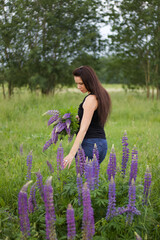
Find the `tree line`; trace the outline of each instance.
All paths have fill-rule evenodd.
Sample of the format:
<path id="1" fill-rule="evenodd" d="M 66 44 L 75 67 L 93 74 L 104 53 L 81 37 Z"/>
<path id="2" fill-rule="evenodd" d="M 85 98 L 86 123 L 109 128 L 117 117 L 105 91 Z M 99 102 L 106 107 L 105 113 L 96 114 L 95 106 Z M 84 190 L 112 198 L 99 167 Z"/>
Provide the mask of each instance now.
<path id="1" fill-rule="evenodd" d="M 63 85 L 68 85 L 72 84 L 73 80 L 71 76 L 73 69 L 81 65 L 91 65 L 96 71 L 101 81 L 105 83 L 121 83 L 126 84 L 130 88 L 145 86 L 147 90 L 147 96 L 150 97 L 150 89 L 152 89 L 152 97 L 154 97 L 154 89 L 157 88 L 157 98 L 159 98 L 160 92 L 160 10 L 160 2 L 157 0 L 147 1 L 125 0 L 113 1 L 105 0 L 102 2 L 98 0 L 30 0 L 23 1 L 19 0 L 0 0 L 0 83 L 2 87 L 4 98 L 6 94 L 5 87 L 7 83 L 9 97 L 13 94 L 15 87 L 21 88 L 22 86 L 26 86 L 32 91 L 38 88 L 43 94 L 47 94 L 53 91 L 58 84 Z M 100 34 L 100 24 L 111 25 L 111 33 L 103 40 Z"/>

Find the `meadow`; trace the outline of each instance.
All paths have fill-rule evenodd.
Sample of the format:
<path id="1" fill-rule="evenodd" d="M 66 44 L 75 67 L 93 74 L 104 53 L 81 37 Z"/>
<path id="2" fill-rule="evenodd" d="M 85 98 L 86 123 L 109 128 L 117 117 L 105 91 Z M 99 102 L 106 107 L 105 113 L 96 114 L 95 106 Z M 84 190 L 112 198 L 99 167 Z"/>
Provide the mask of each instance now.
<path id="1" fill-rule="evenodd" d="M 147 100 L 145 92 L 128 92 L 120 91 L 114 92 L 110 91 L 111 86 L 107 89 L 110 93 L 112 101 L 112 111 L 108 121 L 105 126 L 105 130 L 108 143 L 108 150 L 106 158 L 102 163 L 100 167 L 100 187 L 91 193 L 91 197 L 95 218 L 95 230 L 94 240 L 118 240 L 122 239 L 129 240 L 136 239 L 134 233 L 137 232 L 143 239 L 150 240 L 156 240 L 160 239 L 160 187 L 159 189 L 160 178 L 160 102 L 156 100 Z M 50 174 L 46 161 L 48 160 L 53 164 L 54 170 L 52 184 L 54 192 L 54 200 L 56 216 L 56 228 L 58 240 L 67 239 L 66 216 L 66 210 L 69 203 L 71 203 L 75 211 L 76 227 L 77 232 L 76 239 L 81 239 L 81 227 L 83 210 L 82 206 L 78 206 L 76 180 L 75 163 L 72 163 L 71 168 L 63 170 L 59 180 L 56 173 L 56 156 L 59 143 L 50 147 L 44 152 L 42 152 L 43 146 L 49 138 L 52 127 L 47 125 L 48 117 L 41 115 L 48 110 L 67 108 L 71 106 L 77 107 L 84 98 L 83 94 L 66 90 L 56 91 L 54 95 L 42 96 L 39 92 L 35 93 L 31 93 L 24 89 L 21 91 L 17 91 L 11 99 L 3 99 L 2 94 L 0 96 L 0 139 L 1 143 L 0 148 L 0 239 L 9 240 L 18 240 L 22 237 L 19 224 L 18 212 L 17 208 L 19 191 L 26 182 L 27 167 L 26 162 L 27 156 L 32 149 L 33 161 L 31 174 L 31 178 L 35 183 L 36 179 L 35 173 L 40 170 L 43 177 L 43 183 Z M 128 186 L 132 148 L 136 145 L 138 152 L 138 171 L 136 183 L 136 203 L 137 209 L 141 212 L 141 216 L 135 216 L 131 225 L 126 225 L 125 216 L 119 216 L 115 217 L 109 221 L 105 220 L 108 202 L 108 180 L 106 172 L 112 144 L 114 144 L 117 161 L 117 173 L 115 178 L 116 188 L 116 202 L 119 207 L 128 202 Z M 31 235 L 28 239 L 45 239 L 45 216 L 44 205 L 38 193 L 36 193 L 38 208 L 36 212 L 30 215 L 31 227 Z M 122 139 L 125 129 L 127 132 L 130 154 L 126 172 L 126 177 L 123 179 L 120 172 L 122 159 Z M 150 196 L 147 206 L 142 205 L 144 176 L 148 164 L 152 174 L 152 180 Z M 65 140 L 62 143 L 65 155 L 67 155 L 72 144 Z M 23 154 L 20 154 L 20 145 L 23 144 Z"/>

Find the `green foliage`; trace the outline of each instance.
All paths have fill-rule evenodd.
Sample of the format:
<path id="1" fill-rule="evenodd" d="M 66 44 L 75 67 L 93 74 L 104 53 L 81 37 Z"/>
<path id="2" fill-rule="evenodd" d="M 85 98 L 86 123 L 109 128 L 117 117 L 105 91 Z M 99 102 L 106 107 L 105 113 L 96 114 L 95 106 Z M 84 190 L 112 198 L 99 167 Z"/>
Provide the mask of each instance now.
<path id="1" fill-rule="evenodd" d="M 158 160 L 160 156 L 159 146 L 160 146 L 159 137 L 160 127 L 159 123 L 160 119 L 158 114 L 160 107 L 156 101 L 151 102 L 147 100 L 143 93 L 137 93 L 111 92 L 112 106 L 112 112 L 105 128 L 108 144 L 108 151 L 106 159 L 101 163 L 99 188 L 91 192 L 91 200 L 94 211 L 96 231 L 94 239 L 122 240 L 121 239 L 135 240 L 134 232 L 136 231 L 143 239 L 160 239 L 160 205 L 159 194 L 160 196 L 159 182 L 160 170 Z M 15 94 L 11 100 L 4 100 L 1 95 L 0 108 L 0 139 L 1 143 L 0 150 L 0 220 L 0 239 L 21 239 L 17 206 L 18 193 L 22 187 L 26 182 L 26 175 L 27 171 L 26 160 L 28 153 L 33 149 L 33 164 L 31 172 L 31 177 L 34 183 L 36 179 L 35 173 L 40 169 L 44 184 L 50 173 L 46 161 L 49 160 L 52 164 L 55 170 L 52 182 L 55 208 L 57 220 L 56 224 L 56 228 L 58 239 L 67 239 L 66 210 L 69 203 L 73 205 L 76 220 L 77 240 L 81 239 L 81 232 L 83 211 L 83 207 L 78 205 L 78 194 L 76 184 L 76 179 L 75 162 L 71 165 L 70 170 L 66 169 L 60 173 L 60 179 L 57 178 L 56 154 L 58 145 L 54 145 L 45 152 L 42 152 L 43 144 L 50 133 L 47 129 L 46 119 L 41 115 L 49 109 L 60 109 L 65 113 L 73 104 L 78 107 L 84 96 L 80 93 L 68 92 L 64 89 L 54 95 L 44 96 L 37 92 L 37 94 L 29 93 L 23 88 L 23 95 Z M 116 197 L 117 207 L 127 206 L 128 200 L 128 186 L 131 156 L 127 166 L 126 177 L 122 179 L 120 171 L 121 167 L 122 153 L 122 147 L 121 140 L 125 129 L 127 131 L 130 153 L 135 143 L 138 150 L 138 173 L 136 183 L 136 208 L 141 211 L 141 216 L 136 216 L 131 226 L 126 225 L 126 215 L 118 216 L 109 221 L 105 219 L 108 203 L 108 180 L 106 172 L 111 147 L 114 142 L 117 160 L 117 173 L 115 177 L 116 187 Z M 32 214 L 30 214 L 31 230 L 31 235 L 30 239 L 45 239 L 45 211 L 44 204 L 37 190 L 36 195 L 38 209 Z M 143 206 L 142 203 L 144 176 L 146 165 L 150 166 L 152 173 L 152 179 L 151 192 L 148 206 Z M 61 142 L 66 156 L 72 145 L 65 140 Z M 20 156 L 19 147 L 23 142 L 23 155 Z M 28 194 L 31 187 L 31 185 L 28 190 Z"/>

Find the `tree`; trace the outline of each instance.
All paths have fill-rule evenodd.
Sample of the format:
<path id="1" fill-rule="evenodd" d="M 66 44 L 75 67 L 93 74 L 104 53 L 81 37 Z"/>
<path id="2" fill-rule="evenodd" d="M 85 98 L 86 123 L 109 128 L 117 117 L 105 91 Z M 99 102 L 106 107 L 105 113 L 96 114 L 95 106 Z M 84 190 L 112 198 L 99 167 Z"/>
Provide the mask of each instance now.
<path id="1" fill-rule="evenodd" d="M 68 84 L 71 80 L 70 76 L 71 70 L 70 64 L 76 57 L 84 52 L 95 55 L 102 49 L 101 38 L 98 28 L 98 23 L 102 20 L 99 12 L 101 8 L 101 2 L 97 0 L 34 0 L 21 1 L 19 0 L 1 0 L 0 3 L 1 11 L 0 30 L 1 34 L 0 39 L 0 49 L 2 53 L 1 62 L 0 66 L 5 73 L 5 80 L 8 84 L 9 94 L 12 95 L 14 86 L 28 85 L 31 90 L 38 88 L 45 94 L 53 90 L 57 84 Z"/>
<path id="2" fill-rule="evenodd" d="M 145 80 L 145 84 L 147 89 L 147 97 L 151 96 L 150 95 L 150 86 L 156 86 L 158 90 L 159 88 L 157 81 L 160 75 L 159 68 L 159 49 L 158 51 L 159 43 L 159 37 L 160 37 L 158 29 L 159 29 L 159 16 L 160 14 L 159 9 L 160 3 L 158 0 L 152 1 L 148 1 L 138 0 L 140 1 L 132 0 L 123 0 L 121 1 L 106 1 L 108 8 L 106 15 L 108 16 L 108 20 L 112 26 L 112 33 L 109 37 L 110 41 L 109 42 L 111 52 L 115 52 L 123 59 L 135 59 L 139 64 L 144 73 Z M 131 83 L 135 84 L 135 79 L 132 79 Z M 143 81 L 140 82 L 143 83 Z"/>

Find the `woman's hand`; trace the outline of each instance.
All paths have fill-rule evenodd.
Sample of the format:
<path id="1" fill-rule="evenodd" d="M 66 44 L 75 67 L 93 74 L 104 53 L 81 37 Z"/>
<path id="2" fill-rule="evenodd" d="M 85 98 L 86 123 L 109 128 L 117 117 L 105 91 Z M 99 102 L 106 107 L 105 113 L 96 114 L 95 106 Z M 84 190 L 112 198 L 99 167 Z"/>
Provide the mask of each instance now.
<path id="1" fill-rule="evenodd" d="M 78 115 L 76 115 L 76 118 L 79 122 L 80 119 Z"/>
<path id="2" fill-rule="evenodd" d="M 74 157 L 73 155 L 69 154 L 63 159 L 63 164 L 64 168 L 66 168 L 68 164 L 68 169 L 69 169 L 71 164 Z"/>

